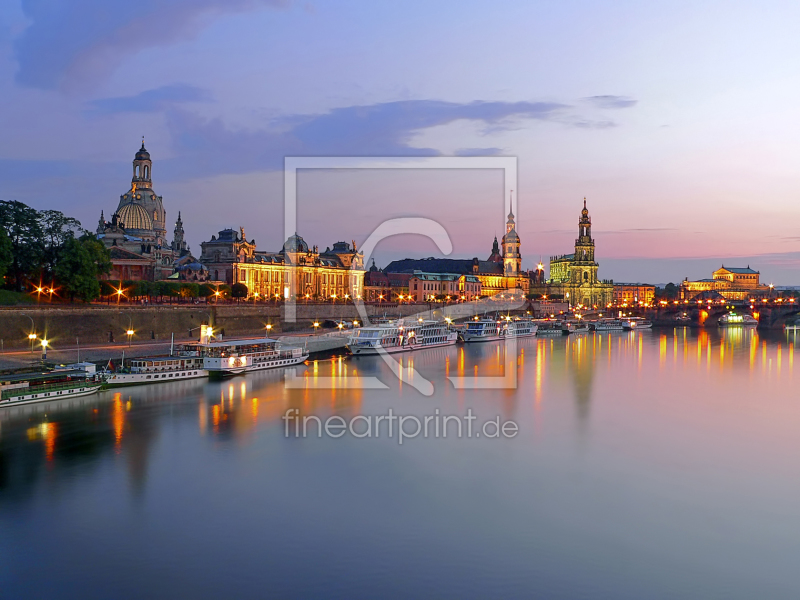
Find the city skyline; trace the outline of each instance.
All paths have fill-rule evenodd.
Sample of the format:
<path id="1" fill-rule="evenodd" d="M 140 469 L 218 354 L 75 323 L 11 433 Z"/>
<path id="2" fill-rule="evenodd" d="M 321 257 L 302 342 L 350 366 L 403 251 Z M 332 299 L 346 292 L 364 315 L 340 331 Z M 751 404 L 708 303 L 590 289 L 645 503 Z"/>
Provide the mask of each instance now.
<path id="1" fill-rule="evenodd" d="M 793 96 L 796 91 L 787 60 L 799 42 L 784 32 L 794 20 L 787 12 L 756 11 L 740 4 L 599 7 L 575 2 L 557 6 L 510 4 L 501 16 L 485 8 L 458 12 L 450 5 L 397 7 L 266 2 L 169 2 L 160 10 L 146 2 L 133 13 L 123 7 L 102 18 L 97 1 L 39 12 L 10 4 L 0 16 L 0 87 L 6 100 L 2 121 L 7 140 L 0 157 L 0 198 L 61 210 L 92 230 L 100 209 L 117 199 L 127 182 L 131 150 L 144 133 L 155 162 L 153 180 L 168 207 L 170 224 L 180 209 L 192 250 L 221 228 L 245 226 L 261 247 L 277 251 L 283 234 L 273 218 L 282 201 L 282 158 L 286 155 L 512 155 L 520 160 L 518 218 L 524 269 L 572 247 L 578 203 L 587 196 L 593 216 L 602 278 L 660 283 L 702 276 L 723 264 L 751 264 L 777 285 L 799 285 L 800 247 L 792 226 L 798 214 Z M 417 178 L 414 183 L 383 174 L 321 174 L 300 182 L 300 234 L 323 247 L 339 240 L 364 239 L 379 218 L 415 213 L 441 220 L 453 238 L 455 257 L 484 256 L 503 224 L 501 184 L 495 175 Z M 385 264 L 396 258 L 436 255 L 424 242 L 399 239 L 378 248 L 377 260 Z M 395 48 L 414 38 L 400 58 Z M 332 230 L 329 215 L 343 215 Z"/>

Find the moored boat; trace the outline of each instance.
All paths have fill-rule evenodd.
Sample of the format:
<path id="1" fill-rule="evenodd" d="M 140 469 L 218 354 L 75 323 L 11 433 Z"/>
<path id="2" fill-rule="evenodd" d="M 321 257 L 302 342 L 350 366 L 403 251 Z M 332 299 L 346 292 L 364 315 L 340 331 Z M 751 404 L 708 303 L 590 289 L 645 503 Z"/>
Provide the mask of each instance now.
<path id="1" fill-rule="evenodd" d="M 619 331 L 623 330 L 622 320 L 617 319 L 602 319 L 598 320 L 591 324 L 591 328 L 595 331 Z"/>
<path id="2" fill-rule="evenodd" d="M 182 352 L 174 356 L 163 356 L 139 357 L 129 360 L 129 368 L 107 373 L 105 382 L 108 387 L 115 387 L 189 379 L 207 377 L 209 372 L 204 368 L 204 359 L 198 349 Z"/>
<path id="3" fill-rule="evenodd" d="M 465 343 L 492 341 L 502 339 L 502 323 L 494 319 L 483 318 L 467 322 L 460 333 L 461 340 Z"/>
<path id="4" fill-rule="evenodd" d="M 748 314 L 740 314 L 733 312 L 728 312 L 719 319 L 718 324 L 720 326 L 754 326 L 758 325 L 758 320 Z"/>
<path id="5" fill-rule="evenodd" d="M 631 317 L 622 321 L 622 328 L 625 330 L 633 330 L 648 329 L 652 327 L 652 322 L 643 318 L 639 317 Z"/>
<path id="6" fill-rule="evenodd" d="M 93 394 L 98 392 L 102 385 L 102 380 L 98 375 L 80 370 L 59 370 L 48 373 L 30 373 L 4 376 L 0 377 L 0 408 L 27 404 L 65 399 Z"/>
<path id="7" fill-rule="evenodd" d="M 401 320 L 362 327 L 353 331 L 346 346 L 353 355 L 362 355 L 377 354 L 381 351 L 388 353 L 402 352 L 411 350 L 409 343 L 409 333 Z"/>
<path id="8" fill-rule="evenodd" d="M 545 336 L 560 336 L 565 335 L 560 321 L 548 321 L 539 321 L 537 324 L 537 330 L 536 334 L 538 337 Z"/>
<path id="9" fill-rule="evenodd" d="M 209 376 L 221 376 L 234 375 L 248 372 L 295 365 L 302 363 L 308 358 L 308 353 L 303 347 L 284 347 L 279 340 L 268 338 L 251 338 L 244 339 L 210 342 L 197 345 L 203 356 L 203 368 L 208 372 Z"/>

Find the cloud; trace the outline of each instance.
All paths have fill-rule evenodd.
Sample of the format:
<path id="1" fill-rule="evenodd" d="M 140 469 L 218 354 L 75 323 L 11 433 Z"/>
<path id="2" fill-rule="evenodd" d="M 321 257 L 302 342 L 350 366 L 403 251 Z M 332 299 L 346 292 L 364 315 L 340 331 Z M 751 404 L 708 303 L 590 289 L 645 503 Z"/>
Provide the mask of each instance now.
<path id="1" fill-rule="evenodd" d="M 495 156 L 500 155 L 504 152 L 501 148 L 490 147 L 488 148 L 465 148 L 459 149 L 454 152 L 455 156 L 463 157 L 488 156 Z"/>
<path id="2" fill-rule="evenodd" d="M 282 7 L 288 5 L 288 0 L 138 0 L 134 2 L 124 0 L 22 0 L 23 11 L 30 24 L 13 45 L 19 67 L 16 78 L 19 83 L 31 87 L 47 89 L 74 87 L 95 84 L 110 73 L 125 57 L 154 46 L 164 46 L 193 37 L 218 15 L 255 10 L 265 7 Z"/>
<path id="3" fill-rule="evenodd" d="M 598 108 L 605 109 L 611 109 L 630 108 L 637 104 L 637 100 L 625 96 L 607 95 L 597 95 L 583 98 L 583 101 L 587 102 Z"/>
<path id="4" fill-rule="evenodd" d="M 461 120 L 469 120 L 491 125 L 520 120 L 555 121 L 568 106 L 556 103 L 536 102 L 486 102 L 458 103 L 429 100 L 409 100 L 368 105 L 337 108 L 323 114 L 286 116 L 267 123 L 264 128 L 255 130 L 230 130 L 220 119 L 204 120 L 184 110 L 176 109 L 167 111 L 167 120 L 175 151 L 182 157 L 175 166 L 186 175 L 194 175 L 197 168 L 208 174 L 280 169 L 285 156 L 434 156 L 442 154 L 437 149 L 414 147 L 409 144 L 417 131 Z M 498 153 L 497 147 L 471 151 Z"/>
<path id="5" fill-rule="evenodd" d="M 204 89 L 186 84 L 172 84 L 144 91 L 131 96 L 117 97 L 95 100 L 89 103 L 90 112 L 97 114 L 112 114 L 128 112 L 134 112 L 145 113 L 162 111 L 177 103 L 192 102 L 206 102 L 210 100 L 210 94 Z"/>

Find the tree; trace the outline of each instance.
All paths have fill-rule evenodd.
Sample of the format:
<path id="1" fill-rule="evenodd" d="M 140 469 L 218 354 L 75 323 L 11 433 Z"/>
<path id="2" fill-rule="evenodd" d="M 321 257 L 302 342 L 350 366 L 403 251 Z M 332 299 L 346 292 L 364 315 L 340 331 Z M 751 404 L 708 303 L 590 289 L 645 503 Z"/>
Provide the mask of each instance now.
<path id="1" fill-rule="evenodd" d="M 673 299 L 677 298 L 679 290 L 677 286 L 673 283 L 668 283 L 662 288 L 656 288 L 656 296 L 661 298 L 668 299 Z"/>
<path id="2" fill-rule="evenodd" d="M 59 248 L 55 260 L 53 271 L 54 276 L 71 300 L 78 298 L 85 302 L 89 302 L 97 298 L 101 293 L 100 276 L 110 271 L 110 260 L 108 250 L 92 235 L 87 234 L 78 239 L 68 235 Z"/>
<path id="3" fill-rule="evenodd" d="M 93 234 L 86 232 L 79 239 L 89 252 L 96 267 L 96 272 L 98 277 L 106 275 L 110 272 L 112 267 L 109 249 Z"/>
<path id="4" fill-rule="evenodd" d="M 100 287 L 97 275 L 96 267 L 89 249 L 81 242 L 73 237 L 68 239 L 61 247 L 58 254 L 53 272 L 61 287 L 71 299 L 79 298 L 84 301 L 91 301 L 100 295 Z"/>
<path id="5" fill-rule="evenodd" d="M 4 281 L 5 275 L 13 261 L 12 246 L 11 241 L 4 228 L 0 227 L 0 285 L 2 285 Z"/>
<path id="6" fill-rule="evenodd" d="M 237 304 L 240 299 L 248 297 L 248 288 L 244 283 L 238 282 L 232 285 L 231 290 L 231 296 L 237 299 Z"/>
<path id="7" fill-rule="evenodd" d="M 197 298 L 200 294 L 200 288 L 199 284 L 195 283 L 190 283 L 186 282 L 180 284 L 180 295 L 185 298 L 190 299 Z"/>
<path id="8" fill-rule="evenodd" d="M 67 217 L 59 211 L 53 210 L 38 211 L 38 220 L 42 233 L 43 250 L 42 265 L 45 271 L 52 274 L 61 248 L 67 243 L 68 239 L 78 236 L 82 231 L 80 222 L 73 218 Z"/>
<path id="9" fill-rule="evenodd" d="M 26 279 L 33 278 L 40 271 L 44 251 L 43 234 L 37 211 L 18 201 L 0 201 L 0 225 L 5 231 L 11 241 L 12 261 L 8 273 L 13 278 L 16 291 L 22 292 Z"/>
<path id="10" fill-rule="evenodd" d="M 199 297 L 208 298 L 214 296 L 215 286 L 205 283 L 200 285 L 199 286 Z"/>

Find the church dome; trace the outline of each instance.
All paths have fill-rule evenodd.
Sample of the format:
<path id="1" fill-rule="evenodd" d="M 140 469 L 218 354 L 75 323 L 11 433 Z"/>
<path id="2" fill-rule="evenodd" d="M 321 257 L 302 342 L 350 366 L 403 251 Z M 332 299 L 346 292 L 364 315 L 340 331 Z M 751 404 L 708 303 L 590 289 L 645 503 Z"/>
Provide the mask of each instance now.
<path id="1" fill-rule="evenodd" d="M 117 212 L 119 219 L 124 225 L 125 229 L 153 230 L 153 224 L 149 214 L 145 208 L 138 204 L 131 202 L 122 206 Z"/>

